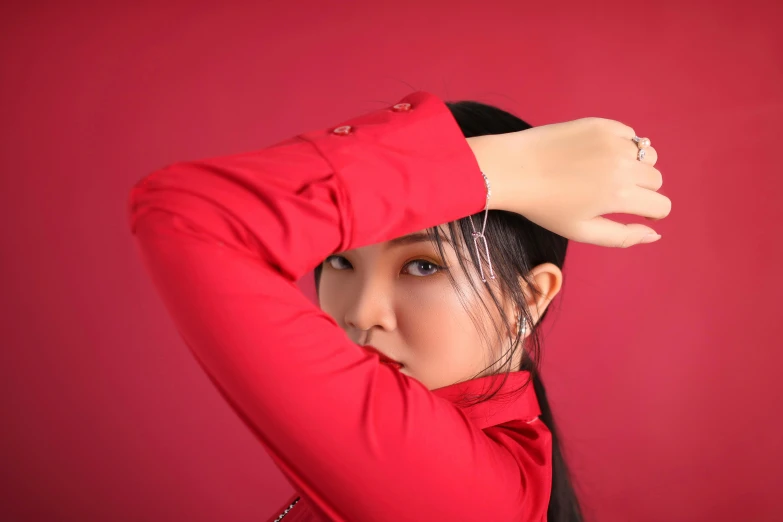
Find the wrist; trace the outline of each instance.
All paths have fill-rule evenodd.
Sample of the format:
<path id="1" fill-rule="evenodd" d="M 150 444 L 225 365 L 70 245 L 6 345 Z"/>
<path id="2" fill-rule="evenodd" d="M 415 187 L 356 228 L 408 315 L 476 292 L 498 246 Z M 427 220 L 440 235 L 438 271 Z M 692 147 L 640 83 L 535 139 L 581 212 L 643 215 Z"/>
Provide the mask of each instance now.
<path id="1" fill-rule="evenodd" d="M 503 149 L 508 146 L 508 135 L 487 135 L 467 138 L 466 139 L 475 157 L 480 170 L 488 179 L 491 189 L 491 196 L 488 201 L 489 210 L 512 210 L 517 211 L 518 203 L 514 204 L 514 173 L 513 163 Z"/>

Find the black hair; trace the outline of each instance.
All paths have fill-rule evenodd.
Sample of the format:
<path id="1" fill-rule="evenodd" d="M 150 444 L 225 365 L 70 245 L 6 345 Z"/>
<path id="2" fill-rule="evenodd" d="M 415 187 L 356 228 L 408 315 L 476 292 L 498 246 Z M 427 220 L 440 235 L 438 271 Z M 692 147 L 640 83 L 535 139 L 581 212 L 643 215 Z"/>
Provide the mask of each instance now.
<path id="1" fill-rule="evenodd" d="M 532 381 L 541 411 L 540 420 L 545 423 L 552 435 L 552 484 L 547 516 L 548 522 L 582 522 L 583 516 L 562 451 L 559 435 L 538 369 L 541 342 L 539 328 L 549 309 L 544 312 L 534 325 L 521 282 L 533 293 L 539 291 L 530 277 L 530 270 L 543 263 L 551 263 L 562 269 L 564 264 L 568 240 L 535 224 L 519 214 L 498 210 L 490 210 L 487 217 L 486 232 L 492 263 L 501 297 L 487 285 L 493 304 L 502 319 L 495 332 L 497 340 L 508 339 L 508 325 L 516 322 L 517 318 L 509 318 L 505 312 L 504 301 L 512 300 L 517 311 L 526 319 L 529 333 L 523 340 L 518 333 L 507 351 L 475 376 L 488 372 L 504 375 L 493 391 L 472 400 L 473 404 L 487 401 L 496 395 L 511 371 L 529 371 L 530 377 L 523 388 Z M 510 133 L 530 129 L 531 125 L 511 113 L 494 106 L 474 101 L 459 101 L 446 103 L 465 137 Z M 484 211 L 429 230 L 430 238 L 437 247 L 442 259 L 445 259 L 442 237 L 446 233 L 453 245 L 473 246 L 471 218 L 477 228 L 483 224 Z M 460 266 L 467 274 L 470 270 L 479 271 L 482 262 L 486 273 L 487 261 L 479 258 L 474 248 L 464 248 L 470 259 L 458 256 Z M 462 289 L 458 287 L 451 273 L 447 270 L 453 286 L 465 303 Z M 316 292 L 318 291 L 322 265 L 315 269 Z M 479 327 L 484 324 L 471 312 L 473 321 Z M 490 307 L 481 299 L 485 312 L 490 313 Z M 474 291 L 480 296 L 480 290 L 472 282 Z M 521 359 L 515 355 L 523 345 Z M 514 369 L 515 359 L 521 360 L 521 364 Z"/>

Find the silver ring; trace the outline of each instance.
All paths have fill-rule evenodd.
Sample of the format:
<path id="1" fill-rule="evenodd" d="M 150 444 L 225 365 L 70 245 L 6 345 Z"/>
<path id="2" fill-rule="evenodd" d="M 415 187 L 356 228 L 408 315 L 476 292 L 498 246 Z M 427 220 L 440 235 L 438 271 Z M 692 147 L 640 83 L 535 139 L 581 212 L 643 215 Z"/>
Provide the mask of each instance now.
<path id="1" fill-rule="evenodd" d="M 638 161 L 642 161 L 644 159 L 645 155 L 645 150 L 643 149 L 639 149 L 637 153 L 637 157 Z"/>

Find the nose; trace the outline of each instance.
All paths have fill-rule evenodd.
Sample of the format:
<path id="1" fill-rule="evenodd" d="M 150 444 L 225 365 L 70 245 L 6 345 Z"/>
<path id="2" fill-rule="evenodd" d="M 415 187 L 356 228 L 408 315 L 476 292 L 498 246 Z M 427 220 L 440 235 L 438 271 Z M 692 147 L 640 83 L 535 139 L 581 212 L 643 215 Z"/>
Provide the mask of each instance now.
<path id="1" fill-rule="evenodd" d="M 364 332 L 367 336 L 374 327 L 387 331 L 393 331 L 397 327 L 393 301 L 392 289 L 379 282 L 365 281 L 357 283 L 355 297 L 351 301 L 345 312 L 344 320 L 347 327 Z"/>

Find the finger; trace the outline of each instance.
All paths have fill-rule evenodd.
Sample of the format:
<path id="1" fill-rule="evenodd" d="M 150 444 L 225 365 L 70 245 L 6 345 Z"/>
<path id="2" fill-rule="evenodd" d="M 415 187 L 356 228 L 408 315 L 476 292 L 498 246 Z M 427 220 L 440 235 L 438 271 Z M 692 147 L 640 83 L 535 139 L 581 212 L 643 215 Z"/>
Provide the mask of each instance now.
<path id="1" fill-rule="evenodd" d="M 634 169 L 634 176 L 637 186 L 647 189 L 657 191 L 662 187 L 663 180 L 662 179 L 662 175 L 660 171 L 654 167 L 645 165 L 639 165 L 638 168 Z"/>
<path id="2" fill-rule="evenodd" d="M 596 217 L 586 224 L 584 233 L 578 241 L 608 247 L 625 248 L 645 242 L 648 243 L 658 239 L 652 237 L 650 241 L 644 239 L 651 235 L 657 235 L 653 229 L 644 225 L 638 224 L 623 224 L 601 217 Z"/>
<path id="3" fill-rule="evenodd" d="M 667 216 L 671 210 L 671 200 L 662 194 L 648 189 L 636 186 L 630 189 L 627 195 L 619 199 L 617 203 L 612 210 L 612 213 L 623 213 L 630 214 L 657 219 L 661 219 Z"/>
<path id="4" fill-rule="evenodd" d="M 640 162 L 646 164 L 653 166 L 657 163 L 658 159 L 658 155 L 657 151 L 654 147 L 650 146 L 643 149 L 645 151 L 644 158 Z M 635 149 L 634 154 L 637 154 L 637 161 L 638 159 L 638 149 L 632 140 L 631 142 Z"/>

